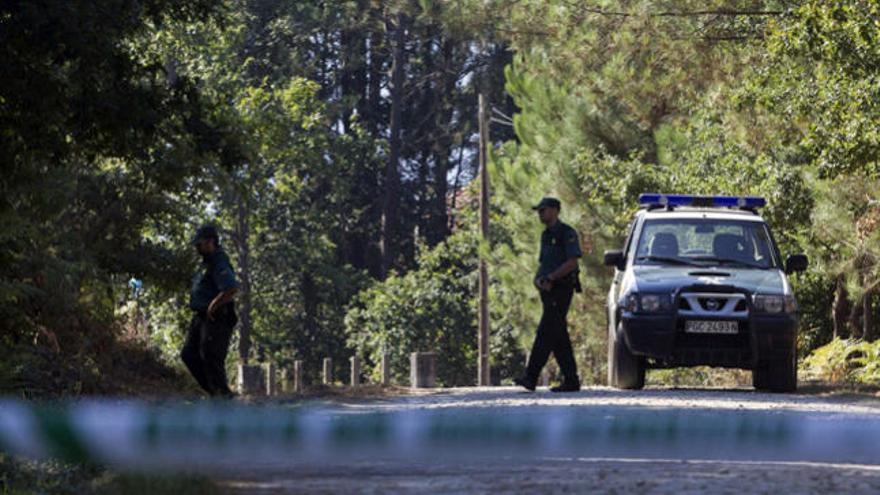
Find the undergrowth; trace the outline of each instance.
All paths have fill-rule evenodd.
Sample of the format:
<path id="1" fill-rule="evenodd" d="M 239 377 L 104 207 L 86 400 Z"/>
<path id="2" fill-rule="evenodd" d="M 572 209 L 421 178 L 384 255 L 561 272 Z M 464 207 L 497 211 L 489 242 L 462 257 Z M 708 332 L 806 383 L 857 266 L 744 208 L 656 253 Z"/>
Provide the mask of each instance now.
<path id="1" fill-rule="evenodd" d="M 38 461 L 22 460 L 0 452 L 0 494 L 5 495 L 33 494 L 62 495 L 211 495 L 221 492 L 220 488 L 207 477 L 198 474 L 174 473 L 158 473 L 154 474 L 117 472 L 95 465 L 66 463 L 58 461 Z"/>
<path id="2" fill-rule="evenodd" d="M 799 372 L 802 379 L 811 379 L 836 384 L 865 385 L 880 385 L 880 340 L 869 342 L 859 339 L 838 339 L 816 349 L 802 361 Z"/>

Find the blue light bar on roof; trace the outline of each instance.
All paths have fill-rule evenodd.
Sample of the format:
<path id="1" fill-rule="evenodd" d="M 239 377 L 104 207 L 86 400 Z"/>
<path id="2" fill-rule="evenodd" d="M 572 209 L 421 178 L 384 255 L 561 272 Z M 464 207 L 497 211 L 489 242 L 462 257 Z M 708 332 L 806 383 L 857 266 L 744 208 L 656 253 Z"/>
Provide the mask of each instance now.
<path id="1" fill-rule="evenodd" d="M 643 206 L 670 206 L 674 207 L 679 206 L 733 208 L 748 208 L 752 209 L 764 207 L 766 204 L 764 197 L 748 196 L 739 197 L 735 196 L 703 196 L 685 195 L 646 193 L 639 196 L 639 204 Z"/>

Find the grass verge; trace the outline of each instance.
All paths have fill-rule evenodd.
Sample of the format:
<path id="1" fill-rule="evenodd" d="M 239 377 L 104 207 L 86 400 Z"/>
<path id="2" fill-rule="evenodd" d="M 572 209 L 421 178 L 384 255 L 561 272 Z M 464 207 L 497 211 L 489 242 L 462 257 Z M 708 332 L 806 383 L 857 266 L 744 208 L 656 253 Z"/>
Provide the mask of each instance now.
<path id="1" fill-rule="evenodd" d="M 205 476 L 194 474 L 152 474 L 115 472 L 96 465 L 73 464 L 56 461 L 33 461 L 19 459 L 0 452 L 0 494 L 5 495 L 43 494 L 48 495 L 211 495 L 222 493 L 218 485 Z"/>

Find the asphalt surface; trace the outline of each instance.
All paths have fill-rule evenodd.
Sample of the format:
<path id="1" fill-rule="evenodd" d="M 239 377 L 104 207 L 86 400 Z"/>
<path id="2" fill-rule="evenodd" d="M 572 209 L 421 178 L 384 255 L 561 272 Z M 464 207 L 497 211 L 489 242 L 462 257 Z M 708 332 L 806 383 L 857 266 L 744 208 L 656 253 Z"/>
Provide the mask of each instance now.
<path id="1" fill-rule="evenodd" d="M 365 400 L 315 400 L 294 406 L 314 429 L 335 432 L 334 444 L 304 442 L 298 450 L 237 461 L 214 469 L 214 477 L 231 493 L 742 493 L 756 493 L 880 493 L 880 397 L 869 395 L 764 394 L 748 390 L 647 389 L 636 393 L 596 387 L 572 394 L 553 394 L 543 388 L 532 394 L 510 387 L 455 389 L 424 395 Z"/>

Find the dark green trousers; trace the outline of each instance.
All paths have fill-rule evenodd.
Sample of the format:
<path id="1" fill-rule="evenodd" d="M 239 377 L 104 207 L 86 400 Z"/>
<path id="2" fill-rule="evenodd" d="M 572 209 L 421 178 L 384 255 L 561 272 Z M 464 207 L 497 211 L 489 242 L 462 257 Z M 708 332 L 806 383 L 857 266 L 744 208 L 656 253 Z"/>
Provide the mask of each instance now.
<path id="1" fill-rule="evenodd" d="M 205 312 L 196 312 L 191 321 L 185 343 L 180 354 L 183 361 L 192 375 L 201 387 L 211 396 L 232 394 L 227 379 L 225 363 L 234 326 L 237 322 L 233 303 L 221 307 L 213 321 L 209 320 Z"/>
<path id="2" fill-rule="evenodd" d="M 578 381 L 577 369 L 571 342 L 567 329 L 567 315 L 574 290 L 573 286 L 569 284 L 558 284 L 548 291 L 541 291 L 541 297 L 543 305 L 543 312 L 529 358 L 526 375 L 531 381 L 537 381 L 541 372 L 552 352 L 566 381 Z"/>

